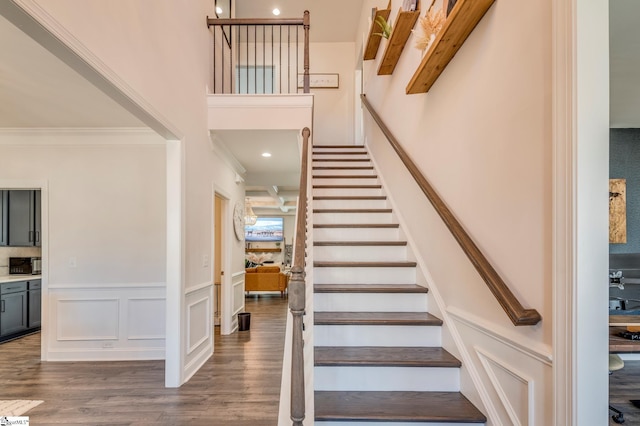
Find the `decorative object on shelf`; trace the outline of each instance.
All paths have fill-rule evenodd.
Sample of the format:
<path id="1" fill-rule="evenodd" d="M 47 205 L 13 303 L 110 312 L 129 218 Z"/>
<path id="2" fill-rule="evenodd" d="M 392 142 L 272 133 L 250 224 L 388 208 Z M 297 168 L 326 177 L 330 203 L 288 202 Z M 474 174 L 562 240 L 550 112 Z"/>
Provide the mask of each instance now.
<path id="1" fill-rule="evenodd" d="M 391 1 L 389 1 L 387 8 L 379 10 L 376 8 L 372 8 L 372 22 L 369 33 L 366 46 L 363 55 L 363 60 L 371 60 L 375 59 L 378 50 L 381 42 L 381 37 L 374 35 L 377 27 L 375 24 L 378 16 L 382 16 L 386 22 L 388 20 L 391 12 Z"/>
<path id="2" fill-rule="evenodd" d="M 381 32 L 379 32 L 373 33 L 373 35 L 382 37 L 388 39 L 389 39 L 390 35 L 392 31 L 392 27 L 390 23 L 387 21 L 385 17 L 381 15 L 377 15 L 375 19 L 375 24 L 377 24 L 380 29 Z"/>
<path id="3" fill-rule="evenodd" d="M 626 179 L 610 179 L 609 202 L 609 243 L 616 243 L 618 244 L 627 242 L 626 209 Z"/>
<path id="4" fill-rule="evenodd" d="M 416 1 L 415 6 L 415 10 L 411 11 L 400 9 L 394 22 L 394 27 L 388 42 L 386 46 L 385 51 L 378 70 L 378 75 L 390 75 L 392 74 L 403 51 L 406 43 L 417 20 L 420 13 L 420 2 Z"/>
<path id="5" fill-rule="evenodd" d="M 235 236 L 238 241 L 242 241 L 244 237 L 244 212 L 245 210 L 241 202 L 237 202 L 234 207 L 233 216 L 233 223 Z"/>
<path id="6" fill-rule="evenodd" d="M 247 201 L 245 201 L 245 205 L 244 220 L 245 225 L 253 225 L 255 224 L 257 220 L 257 216 L 252 209 L 251 204 Z M 243 232 L 244 234 L 244 229 Z"/>
<path id="7" fill-rule="evenodd" d="M 421 34 L 417 34 L 417 38 L 415 46 L 418 49 L 424 52 L 428 49 L 444 25 L 446 18 L 444 10 L 444 6 L 438 9 L 434 9 L 435 0 L 433 0 L 425 16 L 419 19 L 419 26 L 421 30 Z"/>
<path id="8" fill-rule="evenodd" d="M 406 94 L 427 93 L 431 87 L 463 44 L 466 39 L 496 0 L 456 0 L 455 5 L 446 20 L 442 29 L 438 34 L 406 87 Z"/>

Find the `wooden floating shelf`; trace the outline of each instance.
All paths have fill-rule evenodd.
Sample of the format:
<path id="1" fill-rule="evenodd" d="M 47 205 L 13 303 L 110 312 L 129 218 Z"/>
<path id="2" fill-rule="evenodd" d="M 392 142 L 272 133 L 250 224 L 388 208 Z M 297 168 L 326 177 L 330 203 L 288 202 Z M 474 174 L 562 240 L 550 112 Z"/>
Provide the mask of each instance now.
<path id="1" fill-rule="evenodd" d="M 391 75 L 395 68 L 413 28 L 420 14 L 420 3 L 418 0 L 415 11 L 404 11 L 400 8 L 389 39 L 378 71 L 378 75 Z"/>
<path id="2" fill-rule="evenodd" d="M 245 249 L 245 253 L 260 253 L 269 252 L 273 253 L 280 252 L 283 250 L 280 248 L 248 248 L 250 249 Z"/>
<path id="3" fill-rule="evenodd" d="M 409 83 L 406 89 L 407 94 L 427 93 L 448 64 L 455 55 L 469 35 L 491 6 L 495 0 L 457 0 L 456 4 L 447 18 L 442 29 L 438 34 Z"/>
<path id="4" fill-rule="evenodd" d="M 363 57 L 363 60 L 372 60 L 376 57 L 382 37 L 379 35 L 373 35 L 377 30 L 382 31 L 376 23 L 376 19 L 381 15 L 387 22 L 391 12 L 391 1 L 389 1 L 389 4 L 386 9 L 379 10 L 375 7 L 375 14 L 372 23 L 367 41 L 367 43 Z"/>

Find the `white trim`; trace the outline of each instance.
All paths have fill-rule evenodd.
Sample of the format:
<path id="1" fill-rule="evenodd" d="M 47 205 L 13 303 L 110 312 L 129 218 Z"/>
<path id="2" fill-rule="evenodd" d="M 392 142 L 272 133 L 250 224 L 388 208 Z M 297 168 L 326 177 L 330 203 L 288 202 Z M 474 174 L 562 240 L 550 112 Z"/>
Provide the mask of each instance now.
<path id="1" fill-rule="evenodd" d="M 266 107 L 307 108 L 311 108 L 313 105 L 314 94 L 262 94 L 258 95 L 246 94 L 209 94 L 207 97 L 207 104 L 209 108 L 226 108 L 224 109 L 239 108 L 246 109 L 257 108 L 262 109 Z"/>
<path id="2" fill-rule="evenodd" d="M 574 250 L 576 246 L 574 208 L 576 204 L 574 187 L 575 177 L 574 154 L 575 132 L 575 92 L 574 71 L 576 66 L 574 29 L 575 1 L 556 1 L 551 4 L 552 14 L 552 152 L 553 157 L 552 176 L 552 251 L 553 333 L 553 365 L 554 417 L 556 425 L 574 425 L 576 417 L 576 404 L 574 400 L 576 358 L 575 323 L 575 269 Z"/>
<path id="3" fill-rule="evenodd" d="M 494 364 L 502 369 L 514 378 L 527 386 L 527 415 L 527 425 L 535 425 L 534 406 L 534 387 L 535 381 L 530 377 L 520 372 L 508 364 L 478 347 L 474 347 L 483 366 L 489 378 L 511 421 L 514 426 L 521 426 L 521 422 L 502 386 L 500 385 L 500 381 L 496 375 L 490 363 Z"/>
<path id="4" fill-rule="evenodd" d="M 193 286 L 188 287 L 190 288 L 185 289 L 185 293 L 184 291 L 185 296 L 191 295 L 195 293 L 204 289 L 210 288 L 214 286 L 213 282 L 212 281 L 210 282 L 206 282 Z"/>
<path id="5" fill-rule="evenodd" d="M 534 359 L 548 366 L 552 366 L 552 361 L 551 348 L 541 344 L 533 345 L 508 330 L 483 320 L 479 317 L 454 307 L 447 307 L 447 313 L 460 322 L 492 339 L 497 341 Z"/>
<path id="6" fill-rule="evenodd" d="M 247 274 L 246 273 L 246 271 L 240 271 L 235 273 L 234 273 L 231 275 L 232 277 L 233 278 L 243 275 Z"/>
<path id="7" fill-rule="evenodd" d="M 183 219 L 185 215 L 184 163 L 185 159 L 184 150 L 184 143 L 180 141 L 167 141 L 166 152 L 166 174 L 167 196 L 166 203 L 167 207 L 166 226 L 166 299 L 167 297 L 165 330 L 166 336 L 165 367 L 165 387 L 178 387 L 182 384 L 184 379 L 183 368 L 186 357 L 184 353 L 185 337 L 184 310 L 185 298 L 183 287 L 185 280 L 185 272 L 183 266 L 185 262 L 185 224 Z"/>
<path id="8" fill-rule="evenodd" d="M 0 129 L 0 145 L 5 146 L 101 146 L 111 146 L 164 145 L 167 141 L 149 128 L 127 128 L 63 129 L 48 128 L 28 129 L 6 129 Z M 62 142 L 59 138 L 66 138 Z"/>
<path id="9" fill-rule="evenodd" d="M 166 289 L 166 283 L 103 283 L 92 285 L 94 284 L 65 283 L 60 283 L 58 284 L 53 284 L 49 286 L 49 290 L 64 290 L 68 289 L 79 290 L 102 290 L 126 288 L 127 289 L 154 289 L 152 288 L 162 289 Z"/>
<path id="10" fill-rule="evenodd" d="M 60 349 L 49 350 L 49 357 L 48 361 L 55 362 L 79 362 L 102 361 L 121 361 L 144 360 L 161 360 L 165 359 L 165 351 L 164 347 L 152 348 L 116 348 L 74 349 L 70 350 Z"/>
<path id="11" fill-rule="evenodd" d="M 121 309 L 120 298 L 104 298 L 96 297 L 86 298 L 72 297 L 70 298 L 60 298 L 56 300 L 56 312 L 64 311 L 61 306 L 68 302 L 115 302 L 115 309 L 116 311 L 114 317 L 116 321 L 115 325 L 116 333 L 115 335 L 100 336 L 93 335 L 87 336 L 79 336 L 59 337 L 65 335 L 61 327 L 60 320 L 57 323 L 56 341 L 89 341 L 112 340 L 119 340 L 120 338 L 119 334 L 120 326 L 120 313 Z M 57 314 L 58 320 L 60 319 L 60 314 Z"/>

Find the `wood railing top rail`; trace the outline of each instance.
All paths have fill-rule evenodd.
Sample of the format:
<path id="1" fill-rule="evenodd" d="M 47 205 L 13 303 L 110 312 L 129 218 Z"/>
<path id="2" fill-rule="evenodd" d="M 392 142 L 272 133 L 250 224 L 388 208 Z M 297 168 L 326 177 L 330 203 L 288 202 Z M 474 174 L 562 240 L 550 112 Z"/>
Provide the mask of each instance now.
<path id="1" fill-rule="evenodd" d="M 266 18 L 207 18 L 207 26 L 218 25 L 304 25 L 304 18 L 276 18 L 272 19 Z"/>
<path id="2" fill-rule="evenodd" d="M 363 103 L 390 143 L 404 164 L 460 246 L 489 288 L 512 322 L 515 326 L 534 325 L 541 321 L 541 315 L 534 309 L 525 309 L 481 251 L 442 199 L 431 185 L 382 120 L 363 93 L 361 97 Z"/>

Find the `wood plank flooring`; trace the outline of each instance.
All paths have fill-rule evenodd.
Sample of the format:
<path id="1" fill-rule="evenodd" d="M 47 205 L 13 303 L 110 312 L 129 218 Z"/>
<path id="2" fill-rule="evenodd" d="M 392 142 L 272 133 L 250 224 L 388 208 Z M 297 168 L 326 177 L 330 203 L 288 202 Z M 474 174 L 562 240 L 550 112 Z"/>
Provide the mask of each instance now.
<path id="1" fill-rule="evenodd" d="M 177 390 L 164 388 L 164 361 L 155 361 L 40 363 L 40 333 L 0 345 L 0 399 L 27 399 L 44 400 L 44 403 L 26 413 L 33 425 L 109 425 L 136 426 L 159 425 L 208 425 L 261 426 L 277 424 L 287 304 L 287 299 L 281 299 L 279 294 L 246 297 L 246 311 L 252 313 L 251 330 L 221 337 L 216 326 L 215 354 L 190 381 Z"/>
<path id="2" fill-rule="evenodd" d="M 609 398 L 610 404 L 624 413 L 625 425 L 640 425 L 640 408 L 635 407 L 629 400 L 640 400 L 640 361 L 625 361 L 625 365 L 623 369 L 613 372 L 609 377 Z M 609 412 L 609 425 L 617 425 L 611 418 L 612 412 Z"/>

